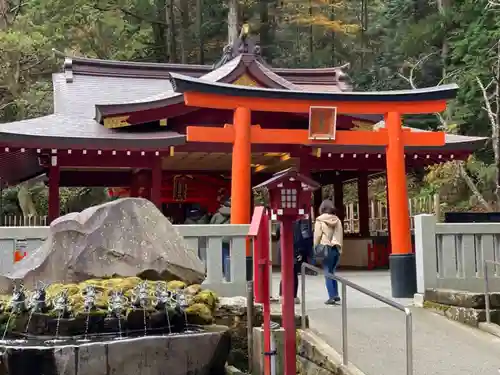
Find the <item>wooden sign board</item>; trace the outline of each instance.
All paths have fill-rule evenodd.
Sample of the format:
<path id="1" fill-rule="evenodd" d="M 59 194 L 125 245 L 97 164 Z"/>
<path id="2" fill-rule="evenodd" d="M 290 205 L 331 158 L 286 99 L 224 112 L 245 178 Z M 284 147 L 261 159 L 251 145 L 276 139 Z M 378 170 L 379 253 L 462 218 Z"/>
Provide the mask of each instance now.
<path id="1" fill-rule="evenodd" d="M 108 117 L 103 120 L 104 127 L 110 129 L 121 128 L 126 127 L 132 125 L 126 120 L 128 120 L 130 116 L 126 115 L 127 116 Z"/>
<path id="2" fill-rule="evenodd" d="M 15 249 L 13 255 L 14 259 L 14 263 L 16 263 L 20 261 L 26 257 L 27 255 L 26 248 L 27 250 L 27 240 L 23 239 L 17 239 L 19 240 L 15 240 Z"/>
<path id="3" fill-rule="evenodd" d="M 335 140 L 336 131 L 337 109 L 336 107 L 331 107 L 311 106 L 309 113 L 309 140 Z"/>

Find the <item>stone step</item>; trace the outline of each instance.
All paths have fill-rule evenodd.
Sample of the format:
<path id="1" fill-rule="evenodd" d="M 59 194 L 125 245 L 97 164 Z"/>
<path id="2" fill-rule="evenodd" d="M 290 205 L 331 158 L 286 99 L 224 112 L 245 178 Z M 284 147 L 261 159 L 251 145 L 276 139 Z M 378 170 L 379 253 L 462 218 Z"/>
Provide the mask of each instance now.
<path id="1" fill-rule="evenodd" d="M 479 327 L 479 323 L 486 321 L 486 310 L 484 309 L 456 306 L 452 306 L 445 304 L 438 303 L 430 301 L 424 301 L 424 308 L 432 310 L 452 320 L 475 327 Z M 500 309 L 490 309 L 492 323 L 500 324 Z"/>
<path id="2" fill-rule="evenodd" d="M 440 304 L 467 308 L 480 309 L 485 309 L 485 293 L 476 293 L 464 291 L 445 289 L 427 289 L 424 294 L 424 300 Z M 500 293 L 496 292 L 494 293 L 490 293 L 490 306 L 492 309 L 496 308 L 500 308 Z"/>

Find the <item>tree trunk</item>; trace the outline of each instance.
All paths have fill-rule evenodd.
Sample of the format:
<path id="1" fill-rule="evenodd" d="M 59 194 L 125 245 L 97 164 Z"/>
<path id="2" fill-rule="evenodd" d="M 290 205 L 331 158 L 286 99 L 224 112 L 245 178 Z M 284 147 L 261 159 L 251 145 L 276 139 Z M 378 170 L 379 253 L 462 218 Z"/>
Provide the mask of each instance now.
<path id="1" fill-rule="evenodd" d="M 9 7 L 8 0 L 0 0 L 0 30 L 4 30 L 6 29 L 8 25 L 7 18 Z"/>
<path id="2" fill-rule="evenodd" d="M 441 57 L 442 59 L 442 77 L 445 78 L 447 74 L 447 63 L 449 52 L 449 46 L 446 29 L 445 32 L 442 43 Z M 452 0 L 437 0 L 438 10 L 442 17 L 446 18 L 450 9 L 452 4 Z"/>
<path id="3" fill-rule="evenodd" d="M 186 64 L 188 60 L 189 51 L 191 50 L 189 32 L 189 0 L 179 0 L 178 8 L 180 12 L 181 18 L 181 28 L 180 32 L 181 50 L 181 63 Z"/>
<path id="4" fill-rule="evenodd" d="M 313 7 L 312 0 L 309 0 L 309 16 L 310 20 L 309 33 L 308 38 L 309 36 L 309 55 L 310 67 L 312 68 L 314 65 L 314 41 L 313 30 L 314 32 L 313 23 Z"/>
<path id="5" fill-rule="evenodd" d="M 270 51 L 271 42 L 270 38 L 269 9 L 269 4 L 268 0 L 260 0 L 259 6 L 260 10 L 260 41 L 261 53 L 265 60 L 271 61 L 272 57 Z"/>
<path id="6" fill-rule="evenodd" d="M 332 27 L 331 34 L 331 62 L 332 66 L 336 66 L 336 59 L 335 55 L 336 53 L 336 47 L 335 49 L 336 38 L 335 31 Z M 335 21 L 335 0 L 330 0 L 330 19 L 331 21 Z"/>
<path id="7" fill-rule="evenodd" d="M 177 48 L 176 43 L 175 25 L 174 4 L 174 0 L 166 0 L 165 6 L 166 22 L 168 26 L 165 29 L 167 35 L 166 36 L 165 40 L 167 44 L 168 60 L 169 62 L 174 63 L 177 61 L 176 48 Z"/>
<path id="8" fill-rule="evenodd" d="M 156 16 L 159 23 L 152 23 L 153 38 L 154 40 L 155 46 L 158 46 L 154 53 L 156 63 L 157 62 L 168 62 L 169 58 L 166 39 L 166 29 L 165 25 L 166 21 L 166 15 L 163 10 L 165 6 L 165 0 L 155 0 L 156 8 Z"/>
<path id="9" fill-rule="evenodd" d="M 495 175 L 496 187 L 495 191 L 496 201 L 496 210 L 500 211 L 500 39 L 497 42 L 497 59 L 495 68 L 494 73 L 494 86 L 495 90 L 494 95 L 495 104 L 494 112 L 495 114 L 492 123 L 492 144 L 494 153 L 495 171 Z"/>
<path id="10" fill-rule="evenodd" d="M 228 44 L 233 46 L 238 38 L 238 0 L 228 0 L 228 9 L 229 7 L 228 16 Z"/>
<path id="11" fill-rule="evenodd" d="M 205 64 L 204 63 L 204 48 L 203 29 L 202 24 L 203 26 L 203 13 L 202 9 L 203 5 L 203 0 L 196 0 L 196 25 L 198 40 L 198 63 L 201 65 Z"/>

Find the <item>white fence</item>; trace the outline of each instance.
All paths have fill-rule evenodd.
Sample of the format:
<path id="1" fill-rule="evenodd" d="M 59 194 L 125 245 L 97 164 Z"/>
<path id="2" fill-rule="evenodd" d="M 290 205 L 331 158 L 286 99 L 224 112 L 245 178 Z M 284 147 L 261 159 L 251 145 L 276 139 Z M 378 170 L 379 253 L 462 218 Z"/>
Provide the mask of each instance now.
<path id="1" fill-rule="evenodd" d="M 1 226 L 10 227 L 20 227 L 25 226 L 27 227 L 44 226 L 48 225 L 48 216 L 37 216 L 31 215 L 27 216 L 13 215 L 4 215 L 1 222 Z"/>
<path id="2" fill-rule="evenodd" d="M 426 289 L 446 289 L 461 290 L 473 292 L 484 292 L 483 260 L 499 261 L 500 257 L 500 223 L 437 223 L 434 215 L 416 215 L 415 220 L 415 248 L 417 267 L 417 283 L 418 293 L 424 293 Z M 500 267 L 490 266 L 488 273 L 491 292 L 500 292 Z"/>
<path id="3" fill-rule="evenodd" d="M 199 256 L 204 260 L 206 267 L 206 278 L 203 285 L 223 296 L 246 296 L 246 239 L 250 225 L 175 225 L 180 235 L 184 237 L 188 247 L 198 252 Z M 27 254 L 39 247 L 48 235 L 49 227 L 39 226 L 37 227 L 0 227 L 0 273 L 8 272 L 12 268 L 14 260 L 14 252 L 17 248 L 20 240 Z M 222 238 L 227 238 L 230 242 L 230 259 L 229 263 L 230 275 L 228 281 L 223 277 L 222 258 Z"/>

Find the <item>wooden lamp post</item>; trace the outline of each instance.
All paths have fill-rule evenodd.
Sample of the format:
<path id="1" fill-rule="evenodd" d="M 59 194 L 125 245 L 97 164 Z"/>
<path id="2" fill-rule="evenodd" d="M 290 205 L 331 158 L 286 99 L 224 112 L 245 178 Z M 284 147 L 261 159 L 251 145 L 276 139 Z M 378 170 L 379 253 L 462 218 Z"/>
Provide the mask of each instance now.
<path id="1" fill-rule="evenodd" d="M 296 374 L 296 342 L 294 296 L 294 265 L 293 230 L 295 221 L 306 216 L 310 210 L 313 192 L 321 187 L 318 183 L 291 168 L 276 174 L 270 179 L 255 187 L 255 191 L 264 189 L 269 192 L 270 205 L 272 217 L 281 222 L 281 273 L 283 301 L 282 312 L 285 335 L 285 374 Z M 264 332 L 267 338 L 270 332 Z"/>

